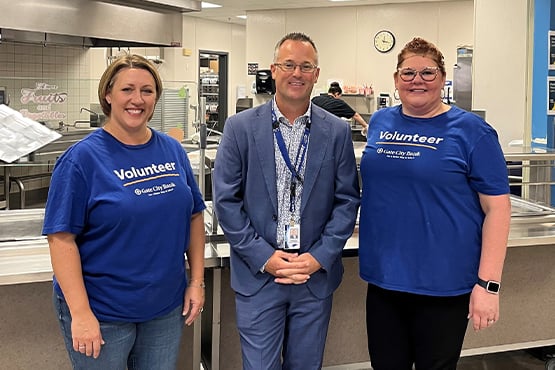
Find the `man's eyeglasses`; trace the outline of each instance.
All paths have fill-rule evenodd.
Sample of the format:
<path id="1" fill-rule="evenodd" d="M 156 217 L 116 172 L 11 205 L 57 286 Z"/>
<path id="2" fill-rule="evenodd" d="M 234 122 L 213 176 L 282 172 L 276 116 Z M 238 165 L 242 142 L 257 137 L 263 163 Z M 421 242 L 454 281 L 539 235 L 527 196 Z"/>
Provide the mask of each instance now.
<path id="1" fill-rule="evenodd" d="M 419 71 L 411 68 L 398 68 L 399 76 L 402 80 L 406 82 L 410 82 L 414 80 L 417 74 L 425 81 L 430 82 L 435 80 L 440 69 L 439 67 L 427 67 Z"/>
<path id="2" fill-rule="evenodd" d="M 294 72 L 297 66 L 298 67 L 299 67 L 301 72 L 304 73 L 311 73 L 315 71 L 318 66 L 308 63 L 296 64 L 292 62 L 286 61 L 288 62 L 280 63 L 274 63 L 275 66 L 279 67 L 282 71 L 287 72 Z"/>

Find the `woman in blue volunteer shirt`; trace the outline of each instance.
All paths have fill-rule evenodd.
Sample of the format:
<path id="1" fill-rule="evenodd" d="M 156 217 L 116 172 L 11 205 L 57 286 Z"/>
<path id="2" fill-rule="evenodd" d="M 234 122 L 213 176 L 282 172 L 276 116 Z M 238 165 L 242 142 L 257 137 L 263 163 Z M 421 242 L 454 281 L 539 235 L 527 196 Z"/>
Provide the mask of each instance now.
<path id="1" fill-rule="evenodd" d="M 183 323 L 190 325 L 201 313 L 204 302 L 204 225 L 202 212 L 205 206 L 186 154 L 178 141 L 147 126 L 162 91 L 161 79 L 155 67 L 146 59 L 137 55 L 124 55 L 113 62 L 104 73 L 99 83 L 99 98 L 103 111 L 108 118 L 105 125 L 68 149 L 56 163 L 47 200 L 43 232 L 48 238 L 54 275 L 54 305 L 73 369 L 131 370 L 136 369 L 175 369 Z M 190 267 L 190 279 L 186 277 L 185 253 Z"/>
<path id="2" fill-rule="evenodd" d="M 371 117 L 367 144 L 361 160 L 361 173 L 363 184 L 359 234 L 360 275 L 368 284 L 366 310 L 369 353 L 373 370 L 408 370 L 412 369 L 441 370 L 456 369 L 469 317 L 475 330 L 491 327 L 499 318 L 499 290 L 507 243 L 510 220 L 509 186 L 506 166 L 495 130 L 478 116 L 442 102 L 441 94 L 446 75 L 443 55 L 434 45 L 420 38 L 415 38 L 400 51 L 394 78 L 397 98 L 401 101 L 400 105 L 377 111 Z"/>

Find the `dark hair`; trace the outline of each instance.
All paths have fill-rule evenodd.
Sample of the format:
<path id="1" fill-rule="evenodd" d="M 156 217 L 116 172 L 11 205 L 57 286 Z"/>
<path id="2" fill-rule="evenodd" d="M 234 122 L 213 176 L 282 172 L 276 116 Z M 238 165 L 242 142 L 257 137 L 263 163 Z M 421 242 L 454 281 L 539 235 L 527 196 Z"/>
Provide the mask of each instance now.
<path id="1" fill-rule="evenodd" d="M 342 94 L 342 90 L 338 82 L 332 82 L 330 85 L 329 90 L 328 88 L 328 93 L 330 93 L 334 95 L 337 94 L 341 95 Z"/>
<path id="2" fill-rule="evenodd" d="M 443 55 L 435 45 L 419 37 L 415 37 L 411 41 L 407 43 L 398 55 L 397 69 L 401 66 L 403 62 L 406 58 L 408 54 L 414 54 L 423 56 L 428 57 L 434 60 L 442 73 L 445 77 L 446 73 L 444 59 Z"/>
<path id="3" fill-rule="evenodd" d="M 280 41 L 276 44 L 274 52 L 274 62 L 277 62 L 277 60 L 279 49 L 284 42 L 288 40 L 304 42 L 310 43 L 310 44 L 314 49 L 316 56 L 316 64 L 318 64 L 318 52 L 314 42 L 313 41 L 309 36 L 303 33 L 297 32 L 291 32 L 283 37 Z"/>
<path id="4" fill-rule="evenodd" d="M 161 96 L 163 88 L 161 78 L 155 66 L 148 60 L 142 56 L 135 54 L 124 54 L 113 61 L 104 72 L 99 82 L 98 93 L 99 100 L 103 113 L 108 117 L 110 117 L 111 111 L 111 105 L 106 101 L 106 96 L 111 90 L 120 71 L 127 68 L 143 69 L 148 71 L 153 77 L 155 83 L 156 93 L 156 103 Z M 151 120 L 152 116 L 147 119 Z"/>

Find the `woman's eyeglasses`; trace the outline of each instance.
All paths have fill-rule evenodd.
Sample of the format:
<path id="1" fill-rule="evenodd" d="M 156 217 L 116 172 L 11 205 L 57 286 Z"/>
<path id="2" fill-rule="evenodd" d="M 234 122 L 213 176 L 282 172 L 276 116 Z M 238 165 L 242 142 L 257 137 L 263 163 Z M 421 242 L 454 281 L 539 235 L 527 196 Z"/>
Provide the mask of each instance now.
<path id="1" fill-rule="evenodd" d="M 416 75 L 420 75 L 421 79 L 425 81 L 430 82 L 435 80 L 440 69 L 439 67 L 427 67 L 419 71 L 411 68 L 398 68 L 399 77 L 406 82 L 410 82 L 415 79 Z"/>

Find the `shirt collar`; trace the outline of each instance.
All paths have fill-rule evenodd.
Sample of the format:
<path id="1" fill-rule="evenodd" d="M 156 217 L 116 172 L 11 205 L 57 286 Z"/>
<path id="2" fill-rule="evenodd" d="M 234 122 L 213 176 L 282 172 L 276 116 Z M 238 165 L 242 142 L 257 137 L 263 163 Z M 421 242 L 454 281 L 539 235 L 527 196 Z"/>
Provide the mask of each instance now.
<path id="1" fill-rule="evenodd" d="M 283 123 L 288 123 L 291 125 L 295 123 L 292 123 L 288 122 L 287 118 L 281 113 L 277 105 L 275 97 L 272 100 L 272 108 L 274 111 L 278 122 Z M 300 121 L 298 116 L 296 120 L 297 121 L 306 124 L 306 123 L 311 122 L 311 116 L 312 102 L 310 102 L 307 111 L 301 116 L 299 116 L 303 118 Z"/>

